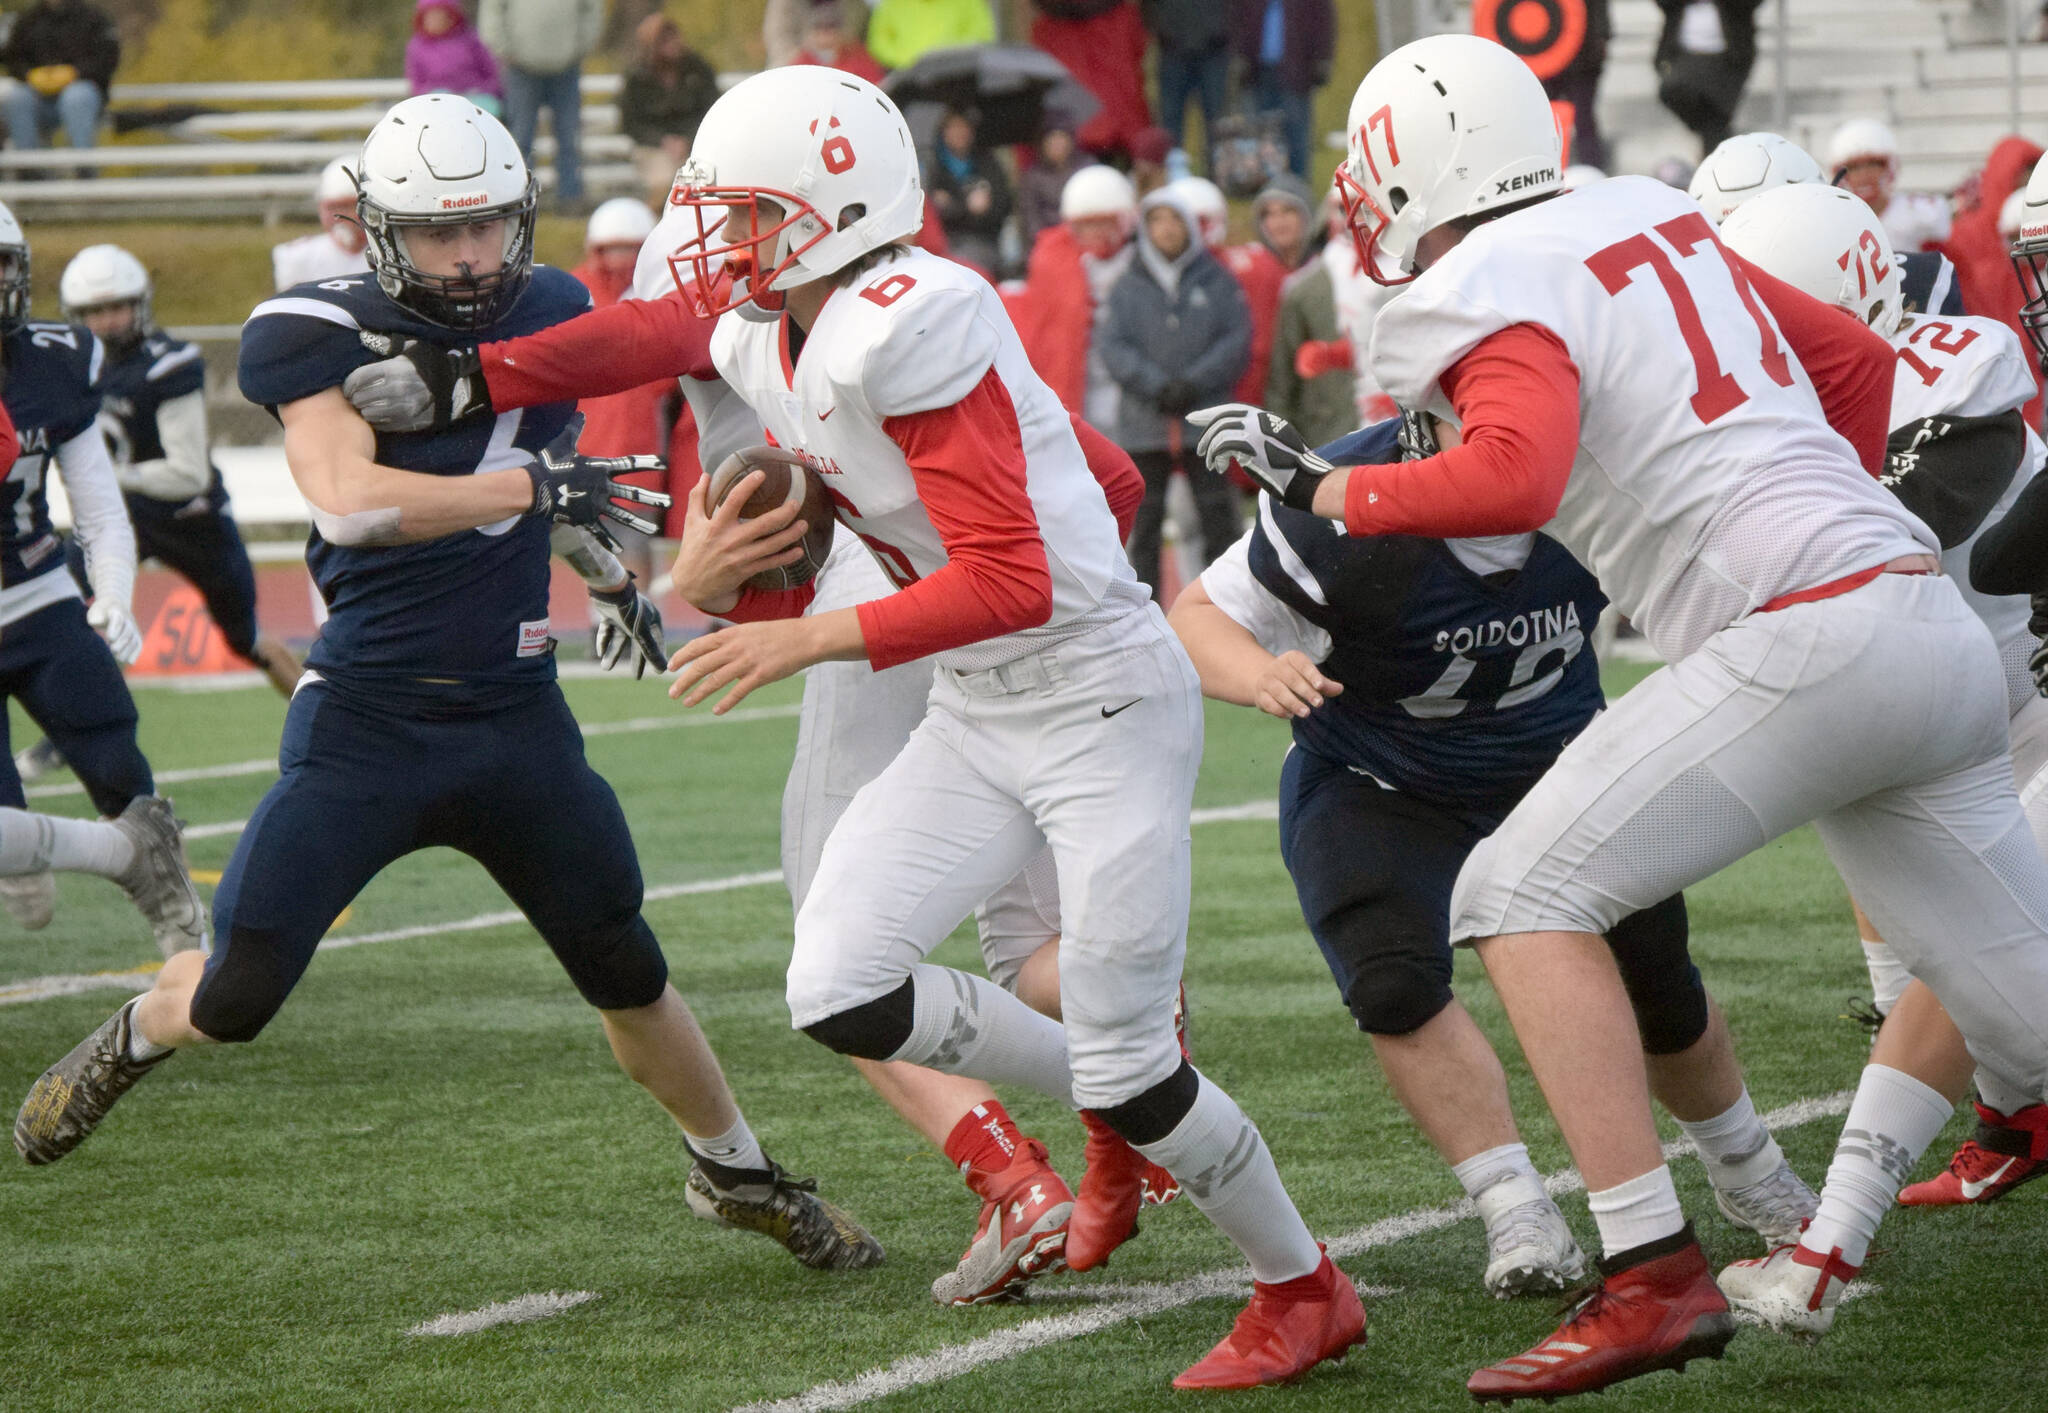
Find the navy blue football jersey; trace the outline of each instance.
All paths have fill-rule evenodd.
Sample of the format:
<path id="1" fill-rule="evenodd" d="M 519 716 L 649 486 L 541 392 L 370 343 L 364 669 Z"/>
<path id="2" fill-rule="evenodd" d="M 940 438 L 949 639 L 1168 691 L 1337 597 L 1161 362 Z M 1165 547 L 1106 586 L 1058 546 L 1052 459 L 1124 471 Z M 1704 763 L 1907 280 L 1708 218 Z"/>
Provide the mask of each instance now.
<path id="1" fill-rule="evenodd" d="M 93 426 L 100 408 L 101 344 L 84 326 L 29 321 L 4 337 L 5 387 L 0 396 L 20 438 L 20 455 L 0 486 L 0 587 L 11 587 L 62 567 L 66 559 L 49 517 L 45 482 L 57 448 Z"/>
<path id="2" fill-rule="evenodd" d="M 102 400 L 100 426 L 117 466 L 162 459 L 166 455 L 160 439 L 157 413 L 162 404 L 205 389 L 204 355 L 198 344 L 173 338 L 162 330 L 152 330 L 126 357 L 105 362 L 100 381 Z"/>
<path id="3" fill-rule="evenodd" d="M 1398 790 L 1437 805 L 1494 810 L 1511 808 L 1603 705 L 1597 663 L 1586 643 L 1606 602 L 1592 575 L 1554 541 L 1539 534 L 1521 570 L 1484 576 L 1467 567 L 1441 540 L 1395 535 L 1349 538 L 1331 521 L 1263 499 L 1249 546 L 1249 568 L 1265 588 L 1331 637 L 1333 648 L 1319 667 L 1345 690 L 1292 726 L 1298 746 L 1373 775 Z M 1388 463 L 1399 459 L 1394 418 L 1321 449 L 1336 464 Z"/>
<path id="4" fill-rule="evenodd" d="M 1960 317 L 1965 313 L 1953 265 L 1946 256 L 1934 251 L 1906 253 L 1900 257 L 1903 284 L 1902 299 L 1906 312 Z"/>
<path id="5" fill-rule="evenodd" d="M 514 519 L 409 546 L 355 548 L 330 545 L 315 530 L 308 539 L 307 561 L 330 614 L 307 660 L 307 667 L 366 702 L 431 713 L 484 711 L 510 701 L 506 689 L 545 683 L 553 678 L 552 642 L 548 635 L 549 524 L 538 517 Z M 378 358 L 359 339 L 362 330 L 415 337 L 447 348 L 533 334 L 591 308 L 588 289 L 562 270 L 537 266 L 527 290 L 504 320 L 469 337 L 411 315 L 382 292 L 369 274 L 303 284 L 257 306 L 244 327 L 239 364 L 240 389 L 248 399 L 271 410 L 341 384 L 349 372 Z M 493 415 L 486 409 L 441 432 L 376 434 L 375 459 L 381 465 L 428 474 L 462 475 L 520 467 L 561 432 L 575 408 L 567 401 Z"/>

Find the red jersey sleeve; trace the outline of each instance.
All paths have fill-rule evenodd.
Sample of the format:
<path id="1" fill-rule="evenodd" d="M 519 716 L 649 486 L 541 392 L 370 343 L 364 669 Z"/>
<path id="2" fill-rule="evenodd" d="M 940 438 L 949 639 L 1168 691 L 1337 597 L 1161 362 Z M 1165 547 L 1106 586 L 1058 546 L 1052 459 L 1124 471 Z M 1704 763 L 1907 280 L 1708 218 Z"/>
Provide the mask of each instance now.
<path id="1" fill-rule="evenodd" d="M 530 335 L 480 345 L 479 353 L 493 408 L 500 411 L 546 403 L 606 396 L 665 379 L 687 376 L 708 380 L 717 376 L 708 348 L 715 321 L 698 319 L 676 291 L 657 299 L 624 301 L 579 316 Z"/>
<path id="2" fill-rule="evenodd" d="M 993 367 L 967 396 L 952 406 L 885 418 L 882 425 L 909 462 L 923 506 L 947 551 L 948 562 L 930 575 L 900 592 L 857 606 L 868 661 L 877 670 L 1044 623 L 1052 611 L 1052 584 L 1045 548 L 1028 493 L 1022 435 L 1011 399 Z"/>
<path id="3" fill-rule="evenodd" d="M 718 616 L 732 622 L 750 622 L 801 617 L 814 598 L 816 590 L 811 582 L 786 590 L 766 590 L 744 585 L 734 607 Z"/>
<path id="4" fill-rule="evenodd" d="M 1116 522 L 1120 540 L 1128 540 L 1145 493 L 1143 478 L 1128 453 L 1077 415 L 1070 414 L 1070 421 L 1079 442 L 1090 472 L 1102 488 Z"/>
<path id="5" fill-rule="evenodd" d="M 1569 478 L 1579 439 L 1579 373 L 1562 342 L 1547 329 L 1525 322 L 1489 335 L 1441 375 L 1440 384 L 1461 421 L 1462 444 L 1423 460 L 1352 468 L 1346 489 L 1345 525 L 1351 535 L 1409 534 L 1440 538 L 1523 533 L 1538 529 L 1554 515 Z"/>
<path id="6" fill-rule="evenodd" d="M 1852 444 L 1863 467 L 1874 477 L 1883 473 L 1896 355 L 1884 338 L 1845 311 L 1807 295 L 1730 252 L 1774 317 L 1817 391 L 1829 424 Z"/>
<path id="7" fill-rule="evenodd" d="M 0 477 L 10 470 L 19 456 L 20 446 L 18 434 L 10 414 L 0 404 Z"/>

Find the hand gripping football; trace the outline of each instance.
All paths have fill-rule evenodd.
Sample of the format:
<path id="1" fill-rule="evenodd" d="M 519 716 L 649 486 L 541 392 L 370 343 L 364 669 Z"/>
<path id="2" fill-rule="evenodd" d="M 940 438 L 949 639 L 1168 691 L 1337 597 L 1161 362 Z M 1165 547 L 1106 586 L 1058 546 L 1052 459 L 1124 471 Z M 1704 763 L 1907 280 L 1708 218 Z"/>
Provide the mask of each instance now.
<path id="1" fill-rule="evenodd" d="M 803 554 L 798 561 L 752 575 L 746 582 L 752 587 L 770 591 L 791 589 L 809 582 L 824 565 L 832 544 L 836 519 L 822 479 L 793 454 L 773 446 L 746 447 L 729 455 L 712 474 L 706 490 L 707 504 L 714 513 L 739 482 L 758 469 L 766 476 L 739 511 L 741 520 L 751 520 L 793 501 L 801 503 L 800 518 L 808 528 L 800 544 Z"/>

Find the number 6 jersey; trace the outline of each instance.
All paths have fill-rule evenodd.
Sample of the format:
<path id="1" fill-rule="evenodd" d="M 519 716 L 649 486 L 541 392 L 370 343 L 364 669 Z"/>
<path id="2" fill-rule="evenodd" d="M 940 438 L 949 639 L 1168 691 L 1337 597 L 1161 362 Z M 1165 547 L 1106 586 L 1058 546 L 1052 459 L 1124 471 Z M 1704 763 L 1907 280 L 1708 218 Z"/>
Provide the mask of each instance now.
<path id="1" fill-rule="evenodd" d="M 1758 290 L 1766 282 L 1723 248 L 1695 202 L 1651 178 L 1613 178 L 1484 223 L 1384 307 L 1374 331 L 1372 374 L 1399 404 L 1457 419 L 1439 379 L 1484 340 L 1520 324 L 1554 335 L 1579 375 L 1578 444 L 1560 500 L 1543 528 L 1595 574 L 1605 591 L 1669 661 L 1688 655 L 1712 633 L 1775 598 L 1936 547 L 1932 534 L 1860 467 L 1855 448 L 1828 426 L 1819 396 Z M 1824 305 L 1773 285 L 1773 296 Z"/>

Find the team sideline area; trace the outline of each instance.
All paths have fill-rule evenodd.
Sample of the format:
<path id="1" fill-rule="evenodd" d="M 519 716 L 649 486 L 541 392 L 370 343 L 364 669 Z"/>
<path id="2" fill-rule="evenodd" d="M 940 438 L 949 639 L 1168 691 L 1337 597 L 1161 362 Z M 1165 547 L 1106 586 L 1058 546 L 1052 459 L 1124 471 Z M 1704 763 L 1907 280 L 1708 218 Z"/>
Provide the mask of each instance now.
<path id="1" fill-rule="evenodd" d="M 884 1241 L 888 1262 L 867 1273 L 812 1273 L 769 1244 L 692 1219 L 673 1126 L 615 1067 L 593 1017 L 478 865 L 442 849 L 414 856 L 381 874 L 332 934 L 334 941 L 404 935 L 323 954 L 261 1045 L 180 1057 L 93 1142 L 52 1170 L 0 1165 L 0 1404 L 15 1413 L 88 1407 L 451 1408 L 1030 1410 L 1188 1408 L 1159 1375 L 1201 1356 L 1249 1281 L 1228 1242 L 1184 1202 L 1154 1212 L 1104 1271 L 1037 1282 L 1027 1305 L 940 1310 L 925 1288 L 956 1260 L 975 1214 L 958 1178 L 837 1059 L 790 1030 L 782 995 L 791 916 L 776 870 L 778 797 L 796 736 L 794 681 L 757 695 L 728 722 L 674 711 L 651 681 L 567 681 L 594 766 L 617 788 L 648 869 L 648 917 L 762 1140 Z M 1459 1188 L 1396 1106 L 1304 930 L 1277 853 L 1270 807 L 1287 732 L 1269 718 L 1212 704 L 1198 797 L 1189 977 L 1196 1058 L 1262 1126 L 1309 1225 L 1368 1297 L 1371 1345 L 1280 1398 L 1290 1410 L 1463 1408 L 1465 1373 L 1555 1323 L 1550 1299 L 1495 1302 L 1480 1290 L 1480 1225 L 1449 1210 Z M 1723 1360 L 1611 1389 L 1603 1410 L 2037 1408 L 2048 1370 L 2026 1273 L 2048 1242 L 2048 1188 L 1971 1210 L 1895 1211 L 1853 1296 L 1865 1302 L 1815 1347 L 1751 1330 Z M 1690 891 L 1696 956 L 1730 1017 L 1754 1094 L 1802 1176 L 1819 1184 L 1868 1042 L 1840 1013 L 1867 984 L 1843 893 L 1808 829 Z M 0 932 L 0 1092 L 19 1093 L 126 994 L 106 987 L 63 996 L 47 978 L 139 970 L 157 960 L 147 930 L 112 883 L 71 875 L 46 932 Z M 192 830 L 188 847 L 206 893 L 270 778 L 284 703 L 258 686 L 229 692 L 142 691 L 142 744 Z M 1568 1161 L 1477 963 L 1459 959 L 1460 993 L 1507 1063 L 1519 1121 L 1543 1172 Z M 1760 1249 L 1718 1217 L 1697 1163 L 1679 1160 L 1676 1181 L 1715 1267 Z M 1044 1099 L 1004 1096 L 1072 1181 L 1080 1177 L 1081 1128 Z M 31 807 L 76 815 L 91 808 L 60 773 L 31 788 Z M 1931 1177 L 1970 1130 L 1966 1106 L 1914 1173 Z M 1595 1249 L 1584 1197 L 1568 1186 L 1562 1205 L 1580 1240 Z M 963 934 L 937 960 L 974 965 Z M 1641 675 L 1624 665 L 1609 671 L 1610 693 Z"/>

